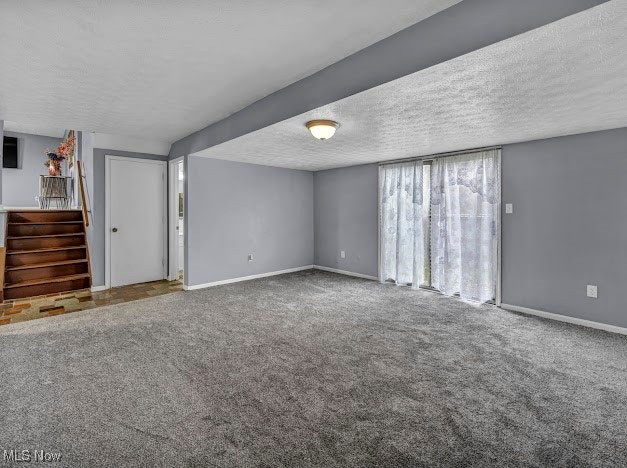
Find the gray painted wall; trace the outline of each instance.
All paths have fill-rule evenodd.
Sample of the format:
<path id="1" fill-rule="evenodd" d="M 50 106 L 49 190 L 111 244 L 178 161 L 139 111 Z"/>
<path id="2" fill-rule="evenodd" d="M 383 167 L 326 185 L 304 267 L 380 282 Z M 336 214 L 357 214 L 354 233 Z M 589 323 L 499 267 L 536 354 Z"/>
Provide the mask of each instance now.
<path id="1" fill-rule="evenodd" d="M 313 264 L 313 174 L 309 172 L 248 164 L 190 156 L 186 162 L 187 197 L 186 230 L 186 283 L 191 286 L 235 278 L 305 266 Z M 247 255 L 253 253 L 254 261 L 248 262 Z"/>
<path id="2" fill-rule="evenodd" d="M 93 188 L 88 188 L 92 203 L 92 222 L 90 240 L 90 256 L 93 280 L 92 281 L 93 286 L 101 286 L 105 284 L 105 155 L 111 155 L 142 159 L 167 160 L 168 156 L 94 148 L 93 153 Z M 91 175 L 87 174 L 89 181 Z"/>
<path id="3" fill-rule="evenodd" d="M 194 133 L 174 143 L 170 151 L 171 158 L 193 153 L 207 148 L 382 84 L 432 66 L 606 2 L 606 0 L 465 0 L 457 4 L 364 49 L 318 72 L 272 94 L 228 117 Z"/>
<path id="4" fill-rule="evenodd" d="M 0 119 L 0 207 L 1 209 L 3 204 L 2 199 L 2 163 L 3 153 L 2 155 L 3 148 L 2 141 L 3 143 L 4 127 L 4 121 Z M 0 246 L 4 246 L 4 229 L 5 223 L 4 216 L 5 216 L 4 212 L 0 211 Z"/>
<path id="5" fill-rule="evenodd" d="M 624 294 L 627 280 L 627 155 L 627 128 L 510 145 L 503 148 L 503 203 L 513 203 L 513 214 L 503 214 L 502 232 L 503 303 L 526 307 L 619 326 L 627 328 L 627 301 Z M 598 299 L 586 298 L 586 284 L 598 285 Z"/>
<path id="6" fill-rule="evenodd" d="M 378 273 L 378 165 L 373 164 L 314 172 L 314 218 L 315 264 L 321 266 L 363 274 L 376 277 Z M 345 250 L 346 257 L 342 259 L 340 253 Z"/>
<path id="7" fill-rule="evenodd" d="M 502 176 L 503 204 L 513 203 L 513 214 L 502 214 L 502 299 L 505 303 L 623 327 L 627 327 L 627 304 L 624 291 L 627 279 L 627 142 L 627 128 L 503 146 Z M 375 164 L 323 171 L 314 174 L 315 211 L 315 264 L 377 276 L 377 177 Z M 586 298 L 586 284 L 598 285 L 598 299 Z M 347 259 L 339 259 L 339 250 L 346 250 Z"/>
<path id="8" fill-rule="evenodd" d="M 47 175 L 47 169 L 43 166 L 46 159 L 44 152 L 46 149 L 55 150 L 63 139 L 59 138 L 12 132 L 6 131 L 4 135 L 18 137 L 18 169 L 2 169 L 2 202 L 5 207 L 39 207 L 35 199 L 38 193 L 39 175 Z M 67 164 L 63 163 L 63 175 L 67 175 Z"/>
<path id="9" fill-rule="evenodd" d="M 3 204 L 2 197 L 2 173 L 3 167 L 2 169 L 3 153 L 3 148 L 4 126 L 4 121 L 0 119 L 0 208 Z"/>

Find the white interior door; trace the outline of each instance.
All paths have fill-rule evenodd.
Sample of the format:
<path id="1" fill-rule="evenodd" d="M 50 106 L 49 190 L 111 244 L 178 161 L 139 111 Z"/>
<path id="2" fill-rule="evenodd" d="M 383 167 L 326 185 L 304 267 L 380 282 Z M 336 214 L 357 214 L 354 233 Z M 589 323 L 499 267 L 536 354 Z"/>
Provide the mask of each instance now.
<path id="1" fill-rule="evenodd" d="M 108 230 L 110 287 L 160 280 L 165 278 L 166 238 L 166 228 L 165 219 L 166 201 L 165 162 L 124 158 L 108 157 Z"/>

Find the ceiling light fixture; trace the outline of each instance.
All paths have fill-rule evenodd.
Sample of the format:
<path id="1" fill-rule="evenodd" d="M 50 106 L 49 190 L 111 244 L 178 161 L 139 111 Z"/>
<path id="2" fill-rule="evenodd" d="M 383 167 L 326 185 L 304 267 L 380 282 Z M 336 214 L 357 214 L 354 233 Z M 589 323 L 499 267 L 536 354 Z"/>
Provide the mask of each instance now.
<path id="1" fill-rule="evenodd" d="M 330 120 L 313 120 L 306 123 L 306 126 L 312 135 L 316 138 L 320 140 L 326 140 L 330 138 L 335 134 L 336 130 L 339 126 L 337 122 Z"/>

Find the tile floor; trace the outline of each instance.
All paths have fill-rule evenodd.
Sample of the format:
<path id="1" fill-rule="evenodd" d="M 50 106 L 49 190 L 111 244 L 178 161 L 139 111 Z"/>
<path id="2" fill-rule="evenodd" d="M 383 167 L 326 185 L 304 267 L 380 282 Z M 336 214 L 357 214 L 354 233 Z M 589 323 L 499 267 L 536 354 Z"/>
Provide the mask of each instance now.
<path id="1" fill-rule="evenodd" d="M 4 325 L 51 316 L 95 308 L 103 306 L 127 302 L 160 295 L 182 290 L 182 281 L 171 281 L 164 280 L 140 284 L 125 286 L 97 292 L 93 292 L 88 289 L 56 294 L 6 301 L 0 305 L 0 325 Z"/>

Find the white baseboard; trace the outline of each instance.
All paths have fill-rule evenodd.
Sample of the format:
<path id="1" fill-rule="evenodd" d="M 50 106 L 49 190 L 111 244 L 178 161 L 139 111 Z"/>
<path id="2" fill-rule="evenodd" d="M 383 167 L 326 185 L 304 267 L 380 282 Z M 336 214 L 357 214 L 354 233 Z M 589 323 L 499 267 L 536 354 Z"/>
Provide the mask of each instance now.
<path id="1" fill-rule="evenodd" d="M 627 335 L 627 328 L 592 321 L 543 311 L 524 307 L 501 303 L 501 308 L 512 311 L 541 317 L 554 320 L 578 325 L 602 330 L 619 334 Z"/>
<path id="2" fill-rule="evenodd" d="M 234 278 L 207 283 L 196 285 L 184 285 L 183 288 L 185 290 L 194 290 L 212 287 L 222 285 L 234 283 L 256 279 L 273 276 L 290 273 L 307 270 L 311 270 L 313 267 L 313 265 L 308 265 L 299 267 L 283 270 L 253 275 L 242 277 Z"/>
<path id="3" fill-rule="evenodd" d="M 92 286 L 91 289 L 92 292 L 104 291 L 104 290 L 108 289 L 105 285 L 102 285 L 98 286 Z"/>
<path id="4" fill-rule="evenodd" d="M 373 280 L 378 280 L 378 278 L 373 276 L 343 270 L 326 267 L 324 266 L 314 265 L 313 268 L 316 269 L 340 274 L 350 276 L 366 279 Z"/>

